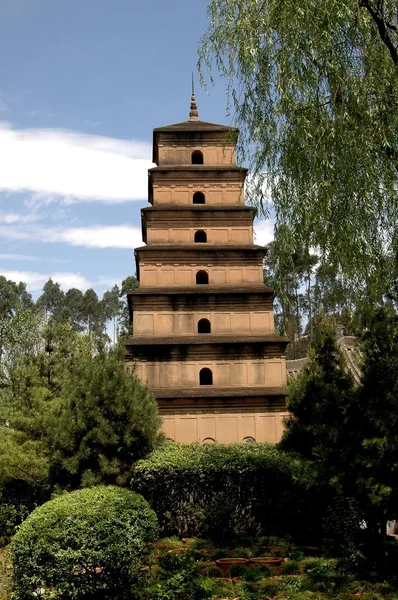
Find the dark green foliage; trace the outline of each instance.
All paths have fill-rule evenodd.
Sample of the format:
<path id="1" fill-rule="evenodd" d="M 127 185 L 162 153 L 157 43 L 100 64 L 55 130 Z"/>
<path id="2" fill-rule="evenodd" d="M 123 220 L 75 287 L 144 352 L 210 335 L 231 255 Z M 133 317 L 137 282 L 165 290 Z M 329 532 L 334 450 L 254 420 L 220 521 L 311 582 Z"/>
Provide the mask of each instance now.
<path id="1" fill-rule="evenodd" d="M 176 553 L 168 551 L 160 556 L 158 562 L 159 568 L 156 574 L 154 581 L 148 590 L 145 597 L 149 600 L 200 600 L 213 597 L 214 585 L 207 585 L 206 579 L 199 576 L 198 569 L 198 565 L 191 552 Z"/>
<path id="2" fill-rule="evenodd" d="M 129 479 L 132 463 L 152 450 L 158 437 L 159 420 L 156 401 L 148 391 L 133 375 L 126 371 L 122 348 L 97 348 L 93 336 L 76 334 L 69 324 L 56 324 L 52 319 L 46 327 L 39 323 L 36 329 L 37 343 L 34 351 L 21 352 L 7 363 L 7 375 L 0 390 L 0 425 L 2 429 L 0 440 L 0 482 L 25 481 L 31 487 L 44 487 L 56 484 L 73 487 L 98 483 L 122 483 Z"/>
<path id="3" fill-rule="evenodd" d="M 271 569 L 266 566 L 268 565 L 262 565 L 257 567 L 246 568 L 243 574 L 243 579 L 248 582 L 254 582 L 267 577 L 271 574 Z"/>
<path id="4" fill-rule="evenodd" d="M 287 402 L 291 415 L 286 421 L 286 429 L 281 442 L 281 447 L 286 450 L 297 452 L 305 459 L 311 460 L 319 473 L 327 483 L 339 470 L 339 465 L 344 464 L 347 441 L 347 430 L 346 425 L 347 411 L 353 402 L 354 390 L 353 380 L 345 365 L 343 357 L 337 345 L 332 321 L 323 320 L 318 324 L 308 362 L 300 376 L 290 384 Z"/>
<path id="5" fill-rule="evenodd" d="M 167 442 L 146 459 L 136 463 L 131 486 L 148 500 L 158 516 L 163 534 L 204 535 L 211 533 L 216 542 L 226 542 L 249 535 L 248 543 L 253 543 L 253 534 L 257 535 L 260 527 L 265 533 L 282 535 L 286 533 L 316 536 L 320 528 L 319 497 L 313 497 L 311 488 L 299 481 L 298 462 L 268 443 L 251 445 L 235 444 L 225 446 L 216 444 L 200 446 L 196 444 L 186 445 Z"/>
<path id="6" fill-rule="evenodd" d="M 298 561 L 294 560 L 287 560 L 289 561 L 284 562 L 281 567 L 281 573 L 284 574 L 288 575 L 297 574 L 300 572 L 300 569 Z"/>
<path id="7" fill-rule="evenodd" d="M 50 498 L 50 492 L 47 486 L 27 480 L 2 477 L 0 484 L 0 548 L 7 545 L 9 543 L 17 528 L 26 517 L 38 506 L 42 504 Z"/>
<path id="8" fill-rule="evenodd" d="M 157 532 L 156 516 L 142 497 L 125 489 L 102 486 L 62 495 L 36 509 L 21 526 L 12 543 L 12 556 L 17 599 L 26 600 L 36 597 L 35 590 L 42 589 L 46 590 L 40 597 L 49 598 L 53 597 L 69 599 L 88 599 L 131 600 L 141 598 L 139 586 L 145 580 L 145 572 L 140 568 L 148 564 L 151 554 L 149 543 L 155 539 Z"/>
<path id="9" fill-rule="evenodd" d="M 4 276 L 0 275 L 0 320 L 11 317 L 15 312 L 18 307 L 25 309 L 33 308 L 33 303 L 31 294 L 28 293 L 26 289 L 26 284 L 22 282 L 16 283 L 5 278 Z"/>
<path id="10" fill-rule="evenodd" d="M 385 527 L 386 520 L 398 518 L 398 412 L 397 408 L 398 392 L 398 315 L 390 305 L 373 311 L 368 322 L 368 326 L 362 337 L 361 349 L 363 354 L 362 373 L 362 384 L 359 390 L 358 405 L 354 416 L 356 424 L 354 435 L 358 450 L 355 459 L 355 468 L 357 472 L 357 491 L 365 510 L 369 509 L 366 519 L 370 528 L 374 530 Z"/>
<path id="11" fill-rule="evenodd" d="M 72 375 L 65 383 L 62 392 L 62 401 L 56 409 L 49 442 L 50 478 L 53 482 L 73 488 L 101 483 L 111 483 L 126 484 L 130 479 L 133 463 L 153 450 L 159 436 L 158 432 L 160 425 L 155 398 L 133 375 L 126 371 L 123 361 L 123 348 L 114 348 L 106 351 L 102 350 L 93 356 L 83 351 L 77 358 Z"/>

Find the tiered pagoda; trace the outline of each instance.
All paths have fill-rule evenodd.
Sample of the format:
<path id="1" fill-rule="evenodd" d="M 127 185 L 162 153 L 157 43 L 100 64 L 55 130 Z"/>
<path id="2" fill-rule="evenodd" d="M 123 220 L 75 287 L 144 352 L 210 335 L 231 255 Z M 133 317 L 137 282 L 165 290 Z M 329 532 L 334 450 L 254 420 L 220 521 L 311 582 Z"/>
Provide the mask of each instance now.
<path id="1" fill-rule="evenodd" d="M 278 441 L 281 435 L 283 418 L 286 414 L 285 397 L 286 372 L 285 359 L 286 339 L 274 335 L 273 290 L 264 286 L 263 263 L 267 248 L 253 244 L 253 210 L 243 204 L 246 169 L 237 166 L 235 149 L 238 132 L 236 128 L 200 121 L 193 94 L 188 121 L 158 128 L 153 132 L 153 161 L 157 166 L 149 170 L 149 207 L 142 209 L 142 232 L 145 245 L 135 250 L 139 288 L 128 295 L 134 335 L 127 341 L 127 362 L 136 364 L 136 373 L 157 397 L 165 436 L 179 442 L 203 442 Z"/>

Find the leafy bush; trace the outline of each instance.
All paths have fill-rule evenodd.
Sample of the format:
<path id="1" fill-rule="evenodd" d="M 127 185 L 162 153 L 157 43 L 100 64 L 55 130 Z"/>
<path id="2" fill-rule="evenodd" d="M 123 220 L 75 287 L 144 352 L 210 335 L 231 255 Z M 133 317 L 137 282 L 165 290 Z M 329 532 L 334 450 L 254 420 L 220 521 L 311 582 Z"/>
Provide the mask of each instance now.
<path id="1" fill-rule="evenodd" d="M 144 496 L 158 515 L 161 530 L 164 535 L 197 535 L 210 537 L 216 541 L 225 543 L 251 536 L 250 543 L 259 533 L 259 529 L 270 535 L 300 534 L 303 538 L 319 535 L 321 519 L 324 509 L 321 496 L 306 483 L 301 483 L 300 463 L 271 444 L 189 445 L 166 442 L 146 458 L 136 463 L 133 473 L 132 488 Z"/>
<path id="2" fill-rule="evenodd" d="M 247 569 L 243 576 L 243 579 L 248 582 L 255 582 L 267 577 L 271 574 L 271 570 L 266 564 L 261 566 Z"/>
<path id="3" fill-rule="evenodd" d="M 298 562 L 294 560 L 289 560 L 285 562 L 284 562 L 281 567 L 281 573 L 285 575 L 299 574 L 300 570 L 300 568 Z"/>
<path id="4" fill-rule="evenodd" d="M 100 486 L 59 496 L 33 511 L 14 536 L 11 547 L 17 597 L 23 600 L 37 597 L 37 589 L 42 589 L 41 598 L 56 598 L 116 600 L 140 598 L 137 586 L 141 585 L 146 572 L 140 569 L 149 561 L 151 553 L 149 543 L 155 539 L 157 532 L 156 516 L 142 497 L 128 490 L 115 487 Z"/>
<path id="5" fill-rule="evenodd" d="M 203 600 L 214 597 L 214 584 L 212 580 L 200 576 L 198 572 L 198 565 L 190 551 L 182 553 L 165 552 L 161 554 L 158 561 L 159 568 L 155 579 L 145 594 L 140 596 L 140 598 L 146 597 L 149 600 Z"/>
<path id="6" fill-rule="evenodd" d="M 319 558 L 311 568 L 307 570 L 307 584 L 309 589 L 316 591 L 323 591 L 328 592 L 334 589 L 340 588 L 343 584 L 347 582 L 347 575 L 342 573 L 339 567 L 337 560 L 331 559 Z"/>

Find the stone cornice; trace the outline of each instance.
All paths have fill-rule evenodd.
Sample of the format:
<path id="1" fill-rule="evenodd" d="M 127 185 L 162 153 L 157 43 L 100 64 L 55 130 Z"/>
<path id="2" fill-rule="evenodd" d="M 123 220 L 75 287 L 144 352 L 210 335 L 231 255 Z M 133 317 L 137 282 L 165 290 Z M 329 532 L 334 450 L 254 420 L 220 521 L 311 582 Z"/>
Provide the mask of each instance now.
<path id="1" fill-rule="evenodd" d="M 254 284 L 252 285 L 241 285 L 238 289 L 225 286 L 207 285 L 198 289 L 197 285 L 192 286 L 172 287 L 164 288 L 160 287 L 139 287 L 136 289 L 128 292 L 128 296 L 143 295 L 180 295 L 184 294 L 198 296 L 206 296 L 215 294 L 230 295 L 237 297 L 241 295 L 245 296 L 247 294 L 258 294 L 265 295 L 274 294 L 274 289 L 261 284 Z"/>
<path id="2" fill-rule="evenodd" d="M 286 389 L 283 387 L 224 387 L 202 386 L 191 388 L 176 388 L 170 389 L 158 388 L 150 390 L 159 398 L 170 399 L 184 398 L 201 399 L 209 398 L 213 403 L 216 397 L 224 400 L 220 406 L 225 406 L 225 400 L 234 397 L 238 398 L 253 397 L 257 397 L 263 405 L 266 398 L 272 397 L 283 398 L 283 403 L 286 395 Z M 196 407 L 200 403 L 195 403 Z M 285 408 L 284 402 L 283 407 Z"/>
<path id="3" fill-rule="evenodd" d="M 128 300 L 130 310 L 138 312 L 161 311 L 203 312 L 241 312 L 272 311 L 273 305 L 273 295 L 265 296 L 246 296 L 243 300 L 241 296 L 236 299 L 235 295 L 227 296 L 218 295 L 197 297 L 196 295 L 173 296 L 155 295 L 147 296 L 133 296 L 129 295 Z"/>
<path id="4" fill-rule="evenodd" d="M 158 336 L 148 336 L 150 335 L 141 336 L 135 335 L 127 339 L 127 346 L 140 346 L 163 345 L 161 346 L 192 345 L 205 346 L 221 344 L 234 345 L 246 345 L 244 344 L 263 345 L 275 344 L 287 346 L 288 342 L 288 338 L 282 336 L 278 336 L 274 334 L 244 334 L 229 333 L 225 334 L 206 334 L 184 335 L 178 335 L 162 337 Z"/>

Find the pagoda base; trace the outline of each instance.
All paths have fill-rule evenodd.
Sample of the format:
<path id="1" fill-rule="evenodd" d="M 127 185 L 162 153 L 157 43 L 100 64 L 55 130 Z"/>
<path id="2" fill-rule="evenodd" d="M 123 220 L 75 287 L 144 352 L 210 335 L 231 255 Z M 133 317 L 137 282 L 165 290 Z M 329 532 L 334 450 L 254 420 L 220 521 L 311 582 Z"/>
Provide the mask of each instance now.
<path id="1" fill-rule="evenodd" d="M 288 415 L 285 402 L 285 395 L 268 397 L 263 396 L 231 397 L 216 398 L 212 397 L 198 397 L 158 398 L 159 412 L 163 420 L 162 431 L 166 437 L 177 442 L 186 443 L 196 442 L 203 443 L 265 442 L 276 443 L 280 440 L 284 429 L 283 421 Z"/>

